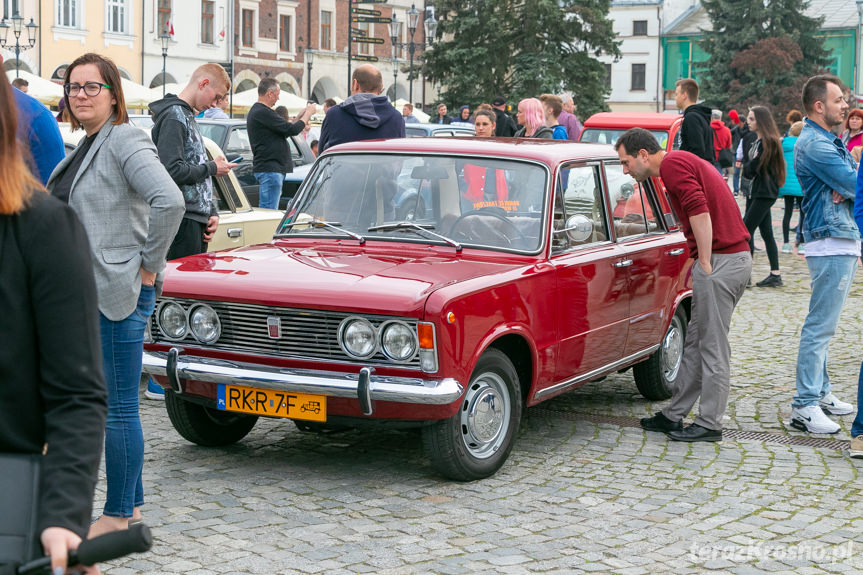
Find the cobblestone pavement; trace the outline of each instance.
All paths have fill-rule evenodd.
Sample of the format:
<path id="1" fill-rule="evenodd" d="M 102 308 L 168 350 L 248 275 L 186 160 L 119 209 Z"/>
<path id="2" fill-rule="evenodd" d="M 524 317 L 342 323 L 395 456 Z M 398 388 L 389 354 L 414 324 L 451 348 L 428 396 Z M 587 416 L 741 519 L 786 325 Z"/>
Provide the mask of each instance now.
<path id="1" fill-rule="evenodd" d="M 635 427 L 635 419 L 652 413 L 661 406 L 638 396 L 630 373 L 618 374 L 528 410 L 516 445 L 507 464 L 493 478 L 471 483 L 452 483 L 434 475 L 422 453 L 419 434 L 413 431 L 350 431 L 324 435 L 301 432 L 288 421 L 261 420 L 246 440 L 230 448 L 206 449 L 184 442 L 171 428 L 161 402 L 141 401 L 147 446 L 145 467 L 146 519 L 157 539 L 151 552 L 102 566 L 108 574 L 165 573 L 201 574 L 341 573 L 700 573 L 851 573 L 863 571 L 863 500 L 859 475 L 863 461 L 852 460 L 829 439 L 846 441 L 853 416 L 839 417 L 843 431 L 817 445 L 786 444 L 790 437 L 809 437 L 784 425 L 790 413 L 798 335 L 808 304 L 808 275 L 803 257 L 781 254 L 783 289 L 748 289 L 734 316 L 732 386 L 727 425 L 734 435 L 719 444 L 681 444 Z M 830 369 L 836 395 L 854 403 L 861 356 L 861 282 L 861 271 L 831 347 Z M 755 281 L 767 274 L 766 255 L 757 252 L 753 275 Z M 97 493 L 97 510 L 103 503 L 104 478 Z M 746 431 L 766 433 L 747 438 Z"/>

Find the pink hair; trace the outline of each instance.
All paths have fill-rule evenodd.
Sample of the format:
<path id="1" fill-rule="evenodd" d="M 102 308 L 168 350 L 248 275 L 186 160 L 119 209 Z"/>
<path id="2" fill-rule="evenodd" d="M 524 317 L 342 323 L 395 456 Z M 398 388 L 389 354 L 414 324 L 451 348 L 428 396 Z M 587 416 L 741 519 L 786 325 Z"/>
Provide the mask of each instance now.
<path id="1" fill-rule="evenodd" d="M 518 107 L 522 109 L 525 121 L 525 136 L 530 137 L 541 127 L 545 125 L 545 118 L 543 108 L 541 102 L 536 98 L 525 98 L 519 102 Z"/>

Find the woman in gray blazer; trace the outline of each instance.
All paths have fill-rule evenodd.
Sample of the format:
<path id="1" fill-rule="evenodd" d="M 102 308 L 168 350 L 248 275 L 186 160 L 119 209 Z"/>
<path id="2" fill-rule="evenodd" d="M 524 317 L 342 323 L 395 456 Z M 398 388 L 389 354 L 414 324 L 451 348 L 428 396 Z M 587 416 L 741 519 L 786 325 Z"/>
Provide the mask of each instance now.
<path id="1" fill-rule="evenodd" d="M 103 361 L 108 392 L 108 411 L 105 440 L 107 498 L 102 516 L 90 527 L 90 537 L 114 530 L 127 528 L 130 519 L 141 517 L 139 508 L 144 502 L 141 478 L 144 444 L 138 408 L 138 396 L 145 327 L 154 309 L 158 275 L 164 269 L 167 252 L 185 210 L 182 195 L 157 157 L 156 149 L 146 133 L 128 123 L 119 72 L 113 62 L 101 55 L 89 53 L 78 58 L 67 68 L 64 85 L 65 100 L 73 129 L 84 128 L 87 137 L 54 169 L 47 186 L 51 193 L 72 207 L 83 224 L 91 246 L 99 311 Z"/>

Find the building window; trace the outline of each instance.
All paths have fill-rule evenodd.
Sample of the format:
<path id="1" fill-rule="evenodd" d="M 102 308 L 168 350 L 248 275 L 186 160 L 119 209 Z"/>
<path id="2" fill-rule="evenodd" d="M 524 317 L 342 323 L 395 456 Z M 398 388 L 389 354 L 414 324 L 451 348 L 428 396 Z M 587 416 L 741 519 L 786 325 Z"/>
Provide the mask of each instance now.
<path id="1" fill-rule="evenodd" d="M 612 64 L 606 63 L 605 65 L 604 63 L 605 71 L 604 85 L 607 89 L 611 89 L 612 81 Z"/>
<path id="2" fill-rule="evenodd" d="M 78 12 L 79 8 L 79 0 L 57 0 L 56 9 L 56 26 L 75 28 L 79 27 L 79 16 Z M 17 8 L 17 3 L 13 3 L 13 8 Z"/>
<path id="3" fill-rule="evenodd" d="M 372 51 L 371 49 L 372 45 L 367 43 L 357 43 L 357 54 L 366 55 L 371 55 Z M 364 37 L 370 37 L 372 33 L 371 27 L 369 23 L 365 22 L 356 23 L 356 28 L 365 32 Z"/>
<path id="4" fill-rule="evenodd" d="M 169 27 L 171 18 L 172 8 L 172 0 L 158 0 L 157 9 L 157 35 L 160 36 L 166 33 L 170 33 Z"/>
<path id="5" fill-rule="evenodd" d="M 254 11 L 249 9 L 242 9 L 242 46 L 247 47 L 254 47 Z"/>
<path id="6" fill-rule="evenodd" d="M 291 52 L 292 50 L 291 38 L 292 24 L 292 17 L 288 15 L 279 15 L 279 41 L 280 51 L 285 52 Z"/>
<path id="7" fill-rule="evenodd" d="M 641 91 L 645 90 L 646 76 L 646 64 L 632 64 L 631 81 L 631 91 Z"/>
<path id="8" fill-rule="evenodd" d="M 201 44 L 214 44 L 214 6 L 215 2 L 212 0 L 202 0 L 201 7 L 202 12 L 201 21 Z"/>
<path id="9" fill-rule="evenodd" d="M 120 34 L 129 34 L 127 22 L 128 10 L 127 4 L 129 0 L 107 0 L 106 3 L 107 12 L 106 29 L 108 32 Z"/>
<path id="10" fill-rule="evenodd" d="M 633 23 L 633 36 L 647 36 L 648 33 L 647 28 L 647 20 L 634 20 Z"/>
<path id="11" fill-rule="evenodd" d="M 19 0 L 3 0 L 4 11 L 3 12 L 3 18 L 9 19 L 13 16 L 20 13 Z"/>
<path id="12" fill-rule="evenodd" d="M 332 11 L 321 11 L 320 18 L 320 49 L 325 50 L 332 50 Z"/>

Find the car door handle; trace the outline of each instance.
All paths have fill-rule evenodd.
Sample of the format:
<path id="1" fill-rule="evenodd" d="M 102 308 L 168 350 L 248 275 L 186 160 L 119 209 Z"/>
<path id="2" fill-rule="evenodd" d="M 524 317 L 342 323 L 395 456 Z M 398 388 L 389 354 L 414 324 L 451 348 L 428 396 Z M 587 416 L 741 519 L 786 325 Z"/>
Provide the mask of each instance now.
<path id="1" fill-rule="evenodd" d="M 631 266 L 634 262 L 630 259 L 625 259 L 627 260 L 621 260 L 615 263 L 614 262 L 614 267 L 620 268 L 625 267 Z"/>
<path id="2" fill-rule="evenodd" d="M 682 248 L 678 248 L 666 252 L 667 255 L 675 256 L 683 254 L 686 251 Z"/>
<path id="3" fill-rule="evenodd" d="M 242 228 L 228 228 L 227 233 L 228 237 L 233 238 L 237 238 L 241 236 L 243 232 Z"/>

